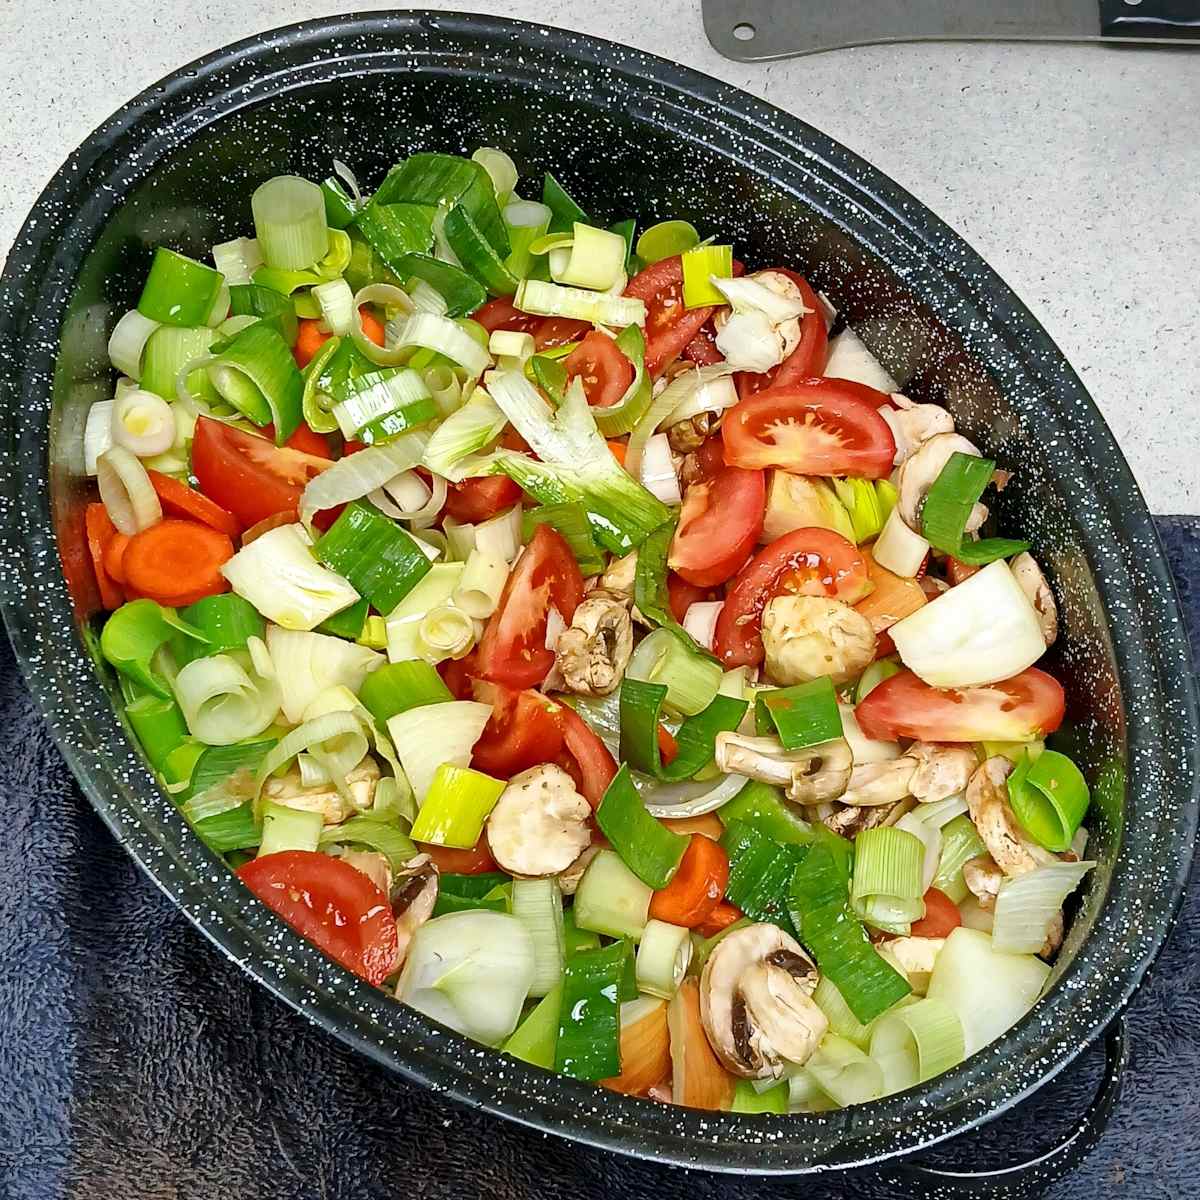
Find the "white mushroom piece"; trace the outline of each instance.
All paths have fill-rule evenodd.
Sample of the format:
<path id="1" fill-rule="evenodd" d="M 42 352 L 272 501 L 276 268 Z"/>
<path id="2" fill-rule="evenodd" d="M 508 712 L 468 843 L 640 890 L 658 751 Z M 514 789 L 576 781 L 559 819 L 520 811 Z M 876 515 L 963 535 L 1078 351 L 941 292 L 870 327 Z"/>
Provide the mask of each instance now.
<path id="1" fill-rule="evenodd" d="M 379 851 L 347 849 L 341 854 L 342 860 L 366 875 L 385 895 L 390 893 L 392 878 L 391 866 L 387 856 Z"/>
<path id="2" fill-rule="evenodd" d="M 1058 617 L 1057 606 L 1052 592 L 1038 563 L 1029 552 L 1022 552 L 1010 561 L 1009 566 L 1019 586 L 1034 607 L 1047 647 L 1056 641 L 1058 629 Z"/>
<path id="3" fill-rule="evenodd" d="M 398 935 L 398 951 L 395 970 L 403 965 L 413 936 L 421 925 L 431 917 L 436 903 L 439 885 L 439 871 L 429 854 L 419 854 L 405 862 L 398 868 L 389 895 Z"/>
<path id="4" fill-rule="evenodd" d="M 925 442 L 940 434 L 955 432 L 952 415 L 940 405 L 914 402 L 902 394 L 894 392 L 891 397 L 892 403 L 881 407 L 879 411 L 891 429 L 896 446 L 893 464 L 899 466 L 913 455 Z"/>
<path id="5" fill-rule="evenodd" d="M 823 824 L 831 831 L 852 840 L 862 831 L 893 825 L 916 806 L 916 801 L 909 796 L 891 805 L 863 806 L 833 806 L 837 810 L 820 816 Z"/>
<path id="6" fill-rule="evenodd" d="M 765 607 L 761 627 L 767 677 L 784 687 L 829 675 L 836 685 L 856 678 L 875 658 L 876 637 L 870 620 L 849 605 L 832 598 L 787 594 L 773 597 Z"/>
<path id="7" fill-rule="evenodd" d="M 1012 762 L 1004 756 L 995 756 L 986 760 L 972 775 L 965 793 L 970 816 L 995 865 L 1005 876 L 1015 877 L 1056 861 L 1056 856 L 1027 838 L 1021 830 L 1008 800 L 1006 780 L 1013 768 Z M 990 907 L 967 878 L 968 886 L 978 897 L 982 907 Z M 982 886 L 982 872 L 978 867 L 971 872 Z"/>
<path id="8" fill-rule="evenodd" d="M 975 898 L 981 910 L 988 912 L 993 911 L 998 894 L 1005 877 L 1003 873 L 988 853 L 966 861 L 963 866 L 964 883 Z"/>
<path id="9" fill-rule="evenodd" d="M 715 746 L 715 761 L 720 771 L 762 781 L 784 789 L 788 798 L 799 803 L 812 805 L 839 798 L 845 791 L 853 765 L 850 747 L 844 738 L 833 739 L 791 752 L 785 751 L 777 738 L 748 736 L 737 732 L 722 732 L 717 735 Z"/>
<path id="10" fill-rule="evenodd" d="M 961 745 L 915 742 L 904 753 L 918 764 L 909 782 L 910 794 L 923 803 L 936 802 L 965 791 L 971 776 L 978 766 L 978 758 L 973 748 Z"/>
<path id="11" fill-rule="evenodd" d="M 294 766 L 282 776 L 267 778 L 262 793 L 267 800 L 294 809 L 321 813 L 325 825 L 340 824 L 355 812 L 365 811 L 372 805 L 376 787 L 380 778 L 380 770 L 373 758 L 368 755 L 345 777 L 350 796 L 349 802 L 331 782 L 306 787 L 302 784 L 298 766 Z"/>
<path id="12" fill-rule="evenodd" d="M 592 810 L 587 800 L 577 792 L 573 780 L 564 769 L 554 764 L 544 764 L 518 774 L 511 779 L 488 818 L 486 828 L 488 844 L 493 857 L 502 869 L 516 876 L 534 878 L 556 875 L 570 867 L 579 857 L 592 839 L 588 823 Z"/>
<path id="13" fill-rule="evenodd" d="M 816 966 L 794 939 L 772 924 L 749 925 L 726 936 L 711 954 L 701 976 L 700 995 L 701 1020 L 711 1046 L 728 1071 L 745 1078 L 781 1078 L 787 1064 L 803 1065 L 812 1055 L 828 1027 L 828 1019 L 811 998 L 820 976 Z"/>
<path id="14" fill-rule="evenodd" d="M 794 281 L 780 271 L 764 270 L 733 280 L 713 281 L 732 304 L 732 308 L 720 307 L 714 317 L 714 327 L 717 332 L 716 344 L 729 361 L 734 361 L 734 353 L 744 353 L 747 338 L 761 347 L 764 358 L 759 362 L 737 363 L 749 371 L 764 371 L 784 361 L 800 344 L 803 316 L 810 311 L 805 306 L 802 292 Z"/>
<path id="15" fill-rule="evenodd" d="M 698 450 L 705 440 L 720 428 L 723 412 L 708 410 L 676 422 L 665 429 L 671 450 L 680 455 L 685 455 Z"/>
<path id="16" fill-rule="evenodd" d="M 953 454 L 959 452 L 975 457 L 981 456 L 979 450 L 967 439 L 956 433 L 939 433 L 928 440 L 900 466 L 896 481 L 898 492 L 897 508 L 904 523 L 912 530 L 919 533 L 922 529 L 921 512 L 928 492 Z M 982 526 L 988 515 L 987 507 L 977 502 L 966 524 L 965 532 L 970 533 Z"/>
<path id="17" fill-rule="evenodd" d="M 570 626 L 559 635 L 555 649 L 557 666 L 567 689 L 578 694 L 596 696 L 608 695 L 618 687 L 633 650 L 633 632 L 627 597 L 600 588 L 589 593 L 577 607 Z"/>
<path id="18" fill-rule="evenodd" d="M 911 795 L 911 780 L 917 768 L 917 762 L 912 758 L 906 755 L 886 761 L 857 764 L 853 767 L 846 790 L 840 798 L 843 804 L 862 807 L 890 806 Z"/>

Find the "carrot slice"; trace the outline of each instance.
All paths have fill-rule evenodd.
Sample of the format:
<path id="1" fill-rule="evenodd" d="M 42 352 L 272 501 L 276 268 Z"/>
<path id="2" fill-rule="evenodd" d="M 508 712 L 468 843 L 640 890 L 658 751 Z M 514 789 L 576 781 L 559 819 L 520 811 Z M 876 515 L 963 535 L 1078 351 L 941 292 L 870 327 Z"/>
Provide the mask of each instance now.
<path id="1" fill-rule="evenodd" d="M 675 875 L 666 887 L 655 892 L 651 898 L 649 914 L 652 918 L 691 929 L 704 923 L 721 900 L 729 877 L 729 858 L 718 842 L 698 833 L 692 835 Z"/>
<path id="2" fill-rule="evenodd" d="M 133 536 L 124 554 L 122 563 L 129 587 L 165 605 L 176 606 L 192 603 L 201 598 L 227 591 L 229 587 L 219 568 L 234 555 L 234 546 L 229 536 L 206 525 L 194 521 L 166 519 Z"/>
<path id="3" fill-rule="evenodd" d="M 898 576 L 876 563 L 868 548 L 862 547 L 861 552 L 866 563 L 873 590 L 853 606 L 871 622 L 873 629 L 878 635 L 900 620 L 921 608 L 928 601 L 920 584 L 915 580 Z"/>
<path id="4" fill-rule="evenodd" d="M 320 328 L 321 323 L 316 319 L 300 319 L 297 340 L 292 350 L 298 365 L 304 369 L 331 335 Z M 365 305 L 359 308 L 363 331 L 366 337 L 377 345 L 383 346 L 385 338 L 384 326 Z"/>
<path id="5" fill-rule="evenodd" d="M 109 576 L 118 583 L 124 584 L 126 580 L 123 564 L 124 555 L 132 536 L 116 531 L 104 550 L 104 566 Z"/>
<path id="6" fill-rule="evenodd" d="M 165 513 L 171 516 L 194 520 L 235 538 L 242 530 L 241 524 L 234 515 L 211 500 L 200 492 L 173 478 L 154 470 L 147 470 L 148 475 Z"/>
<path id="7" fill-rule="evenodd" d="M 85 526 L 87 543 L 96 578 L 102 605 L 106 610 L 114 610 L 123 604 L 121 589 L 108 573 L 104 564 L 105 549 L 116 531 L 103 504 L 98 502 L 86 504 L 85 513 Z"/>
<path id="8" fill-rule="evenodd" d="M 702 1024 L 698 981 L 689 978 L 684 980 L 668 1006 L 667 1016 L 673 1069 L 672 1096 L 674 1103 L 690 1107 L 714 1110 L 727 1109 L 732 1101 L 736 1081 L 723 1067 L 713 1051 Z"/>
<path id="9" fill-rule="evenodd" d="M 659 724 L 657 731 L 657 738 L 660 757 L 664 766 L 669 764 L 678 756 L 678 745 L 676 739 L 666 726 Z"/>
<path id="10" fill-rule="evenodd" d="M 670 1047 L 667 1020 L 667 1006 L 665 1001 L 642 998 L 623 1008 L 622 1013 L 630 1012 L 630 1019 L 622 1019 L 620 1031 L 620 1048 L 621 1074 L 599 1081 L 599 1086 L 627 1095 L 645 1095 L 650 1088 L 671 1075 Z"/>

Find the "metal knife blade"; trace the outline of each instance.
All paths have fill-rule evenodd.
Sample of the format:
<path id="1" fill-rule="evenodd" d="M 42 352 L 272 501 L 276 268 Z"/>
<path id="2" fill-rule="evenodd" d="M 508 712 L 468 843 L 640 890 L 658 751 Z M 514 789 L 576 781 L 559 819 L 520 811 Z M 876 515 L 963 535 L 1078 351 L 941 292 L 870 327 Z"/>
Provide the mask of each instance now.
<path id="1" fill-rule="evenodd" d="M 1200 41 L 1200 0 L 1101 0 L 1012 0 L 702 0 L 706 35 L 719 52 L 741 62 L 763 61 L 852 46 L 888 42 L 944 40 L 1097 41 L 1109 36 L 1124 41 Z"/>

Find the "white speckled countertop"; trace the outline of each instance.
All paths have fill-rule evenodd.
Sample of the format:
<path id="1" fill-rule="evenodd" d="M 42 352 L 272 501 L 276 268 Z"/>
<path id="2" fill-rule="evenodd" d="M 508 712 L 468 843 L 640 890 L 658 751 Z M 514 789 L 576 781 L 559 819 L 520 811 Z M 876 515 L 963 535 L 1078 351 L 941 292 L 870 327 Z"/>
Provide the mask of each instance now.
<path id="1" fill-rule="evenodd" d="M 863 155 L 915 194 L 968 239 L 1014 288 L 1056 338 L 1104 411 L 1155 512 L 1200 512 L 1200 366 L 1192 344 L 1200 299 L 1200 51 L 999 44 L 871 46 L 766 65 L 742 65 L 719 57 L 704 38 L 699 0 L 510 0 L 505 3 L 425 1 L 423 8 L 481 10 L 563 26 L 633 44 L 729 81 L 798 115 Z M 122 102 L 174 68 L 227 43 L 271 27 L 321 15 L 395 6 L 326 0 L 59 0 L 47 6 L 0 0 L 0 251 L 5 253 L 39 190 L 68 153 Z"/>

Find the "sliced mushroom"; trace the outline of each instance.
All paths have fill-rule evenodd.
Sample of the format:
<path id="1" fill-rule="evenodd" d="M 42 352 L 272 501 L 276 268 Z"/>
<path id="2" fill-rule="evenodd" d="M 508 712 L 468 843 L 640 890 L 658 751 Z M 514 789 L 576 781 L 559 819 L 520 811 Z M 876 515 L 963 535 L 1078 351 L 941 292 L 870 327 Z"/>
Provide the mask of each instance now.
<path id="1" fill-rule="evenodd" d="M 1038 956 L 1048 960 L 1056 953 L 1062 943 L 1065 926 L 1064 914 L 1061 910 L 1052 918 L 1048 928 L 1046 940 L 1038 952 Z"/>
<path id="2" fill-rule="evenodd" d="M 849 605 L 832 598 L 789 594 L 772 597 L 764 610 L 761 629 L 766 661 L 766 673 L 771 680 L 785 686 L 828 676 L 836 683 L 847 682 L 861 674 L 875 656 L 876 637 L 870 620 Z"/>
<path id="3" fill-rule="evenodd" d="M 971 776 L 978 765 L 978 757 L 973 749 L 965 746 L 922 742 L 915 742 L 908 749 L 905 754 L 915 760 L 918 766 L 909 783 L 911 794 L 924 803 L 939 801 L 965 791 Z"/>
<path id="4" fill-rule="evenodd" d="M 899 393 L 892 395 L 893 405 L 885 405 L 878 410 L 892 431 L 896 447 L 893 463 L 900 466 L 926 442 L 936 435 L 954 432 L 954 423 L 951 414 L 940 405 L 915 403 Z"/>
<path id="5" fill-rule="evenodd" d="M 698 450 L 705 440 L 719 429 L 723 413 L 707 411 L 677 422 L 666 429 L 667 438 L 671 449 L 677 454 L 685 455 Z"/>
<path id="6" fill-rule="evenodd" d="M 390 892 L 392 877 L 391 867 L 387 856 L 378 851 L 346 849 L 341 856 L 343 861 L 354 867 L 372 880 L 380 890 L 386 894 Z"/>
<path id="7" fill-rule="evenodd" d="M 941 433 L 930 438 L 900 467 L 897 480 L 899 513 L 902 519 L 914 531 L 921 531 L 921 511 L 927 493 L 952 455 L 957 451 L 978 458 L 981 452 L 969 441 L 957 433 Z"/>
<path id="8" fill-rule="evenodd" d="M 511 874 L 524 877 L 542 877 L 556 875 L 571 866 L 589 844 L 591 835 L 588 823 L 592 810 L 586 799 L 576 791 L 573 780 L 564 769 L 554 764 L 543 764 L 512 777 L 488 819 L 486 829 L 489 847 L 498 865 Z"/>
<path id="9" fill-rule="evenodd" d="M 989 855 L 983 855 L 966 861 L 963 867 L 964 881 L 968 889 L 975 897 L 979 908 L 987 912 L 993 911 L 998 893 L 1004 880 L 1004 874 Z"/>
<path id="10" fill-rule="evenodd" d="M 619 684 L 633 651 L 633 632 L 627 597 L 602 588 L 590 592 L 577 608 L 570 626 L 559 635 L 556 647 L 556 665 L 561 672 L 566 689 L 581 695 L 603 696 L 612 693 Z"/>
<path id="11" fill-rule="evenodd" d="M 820 816 L 822 823 L 833 832 L 852 840 L 857 834 L 866 830 L 894 825 L 900 818 L 915 807 L 916 802 L 910 796 L 889 806 L 876 806 L 872 807 L 848 806 Z"/>
<path id="12" fill-rule="evenodd" d="M 303 811 L 320 812 L 326 825 L 340 824 L 356 811 L 364 811 L 371 806 L 380 775 L 379 767 L 368 754 L 345 778 L 350 796 L 349 803 L 331 783 L 303 787 L 298 767 L 293 766 L 284 776 L 269 778 L 264 784 L 263 795 L 268 799 L 281 805 Z"/>
<path id="13" fill-rule="evenodd" d="M 973 773 L 967 787 L 966 798 L 971 818 L 996 865 L 1009 877 L 1018 876 L 1055 860 L 1054 856 L 1023 835 L 1008 800 L 1006 780 L 1014 765 L 1007 757 L 995 756 L 988 759 Z"/>
<path id="14" fill-rule="evenodd" d="M 390 891 L 390 899 L 398 936 L 398 953 L 396 969 L 403 965 L 409 945 L 415 932 L 432 915 L 438 894 L 439 880 L 438 868 L 428 854 L 420 854 L 400 865 Z"/>
<path id="15" fill-rule="evenodd" d="M 1020 587 L 1035 609 L 1048 648 L 1056 641 L 1058 630 L 1058 615 L 1056 601 L 1040 567 L 1031 554 L 1023 552 L 1011 560 L 1010 567 Z"/>
<path id="16" fill-rule="evenodd" d="M 583 876 L 591 862 L 600 851 L 600 847 L 591 844 L 566 869 L 558 874 L 557 881 L 561 892 L 565 897 L 574 895 Z"/>
<path id="17" fill-rule="evenodd" d="M 917 994 L 924 995 L 938 955 L 945 944 L 945 938 L 913 937 L 899 937 L 885 943 L 879 949 L 892 958 L 901 969 Z"/>
<path id="18" fill-rule="evenodd" d="M 747 1078 L 781 1077 L 787 1063 L 802 1065 L 814 1052 L 828 1027 L 827 1019 L 811 998 L 819 978 L 819 971 L 797 942 L 776 926 L 764 923 L 747 926 L 726 936 L 712 952 L 702 974 L 700 994 L 702 1024 L 715 1053 L 732 1073 Z"/>
<path id="19" fill-rule="evenodd" d="M 786 789 L 788 798 L 803 804 L 814 804 L 839 798 L 845 791 L 852 769 L 852 756 L 848 743 L 840 737 L 793 752 L 784 751 L 777 738 L 748 736 L 735 732 L 723 732 L 717 735 L 715 750 L 716 765 L 724 772 L 741 775 Z"/>
<path id="20" fill-rule="evenodd" d="M 867 763 L 854 766 L 846 790 L 841 799 L 844 804 L 861 807 L 891 806 L 911 794 L 910 782 L 917 768 L 916 762 L 907 755 L 883 762 Z"/>

